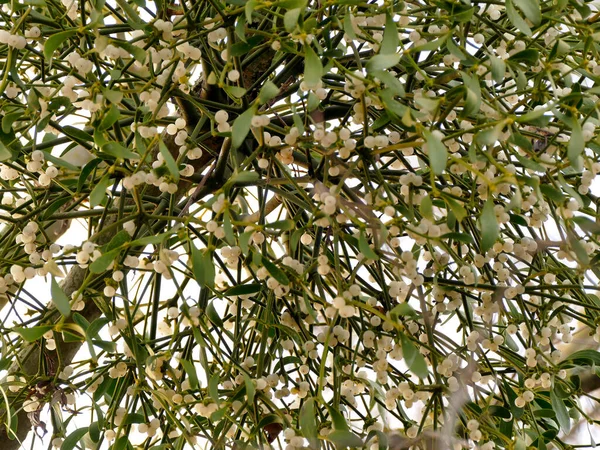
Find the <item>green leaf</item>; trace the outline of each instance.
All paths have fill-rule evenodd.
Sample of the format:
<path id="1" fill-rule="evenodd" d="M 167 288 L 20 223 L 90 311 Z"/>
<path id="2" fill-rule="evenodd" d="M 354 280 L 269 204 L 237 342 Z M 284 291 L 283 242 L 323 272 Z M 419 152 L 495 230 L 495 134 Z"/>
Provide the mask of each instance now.
<path id="1" fill-rule="evenodd" d="M 328 403 L 325 404 L 331 417 L 331 420 L 333 424 L 334 430 L 350 431 L 346 420 L 342 414 L 338 410 Z"/>
<path id="2" fill-rule="evenodd" d="M 252 118 L 254 117 L 256 110 L 256 106 L 253 105 L 247 110 L 235 119 L 232 126 L 232 147 L 235 149 L 241 146 L 244 141 L 250 130 Z"/>
<path id="3" fill-rule="evenodd" d="M 192 264 L 194 277 L 200 286 L 205 286 L 210 288 L 214 288 L 215 268 L 212 259 L 212 253 L 207 249 L 200 250 L 196 248 L 194 244 L 190 242 L 190 246 L 192 255 Z"/>
<path id="4" fill-rule="evenodd" d="M 426 378 L 429 374 L 425 360 L 422 354 L 418 350 L 411 340 L 403 334 L 400 335 L 404 360 L 410 371 L 422 379 Z"/>
<path id="5" fill-rule="evenodd" d="M 267 80 L 263 85 L 259 93 L 259 103 L 264 104 L 268 102 L 274 98 L 279 94 L 279 88 L 271 81 Z"/>
<path id="6" fill-rule="evenodd" d="M 206 308 L 206 314 L 210 321 L 211 322 L 219 328 L 223 326 L 223 321 L 216 310 L 214 306 L 213 301 L 209 302 Z"/>
<path id="7" fill-rule="evenodd" d="M 519 155 L 520 154 L 515 154 L 516 158 L 520 162 L 522 166 L 528 169 L 533 170 L 537 172 L 546 172 L 546 171 L 545 167 L 533 160 L 528 157 L 524 157 Z"/>
<path id="8" fill-rule="evenodd" d="M 582 127 L 577 120 L 573 120 L 573 126 L 571 131 L 571 135 L 569 141 L 567 153 L 568 158 L 572 166 L 576 168 L 580 165 L 578 160 L 580 155 L 583 153 L 585 147 L 585 143 L 582 131 Z"/>
<path id="9" fill-rule="evenodd" d="M 253 23 L 252 22 L 252 14 L 254 10 L 258 3 L 258 0 L 248 0 L 245 5 L 245 10 L 246 22 L 249 24 Z"/>
<path id="10" fill-rule="evenodd" d="M 54 329 L 54 325 L 45 325 L 43 326 L 38 326 L 29 328 L 21 327 L 14 328 L 11 330 L 22 336 L 25 341 L 30 342 L 34 342 L 42 338 L 43 335 L 47 332 Z"/>
<path id="11" fill-rule="evenodd" d="M 457 221 L 460 222 L 468 215 L 467 210 L 463 207 L 461 203 L 448 196 L 443 196 L 450 209 L 456 218 Z"/>
<path id="12" fill-rule="evenodd" d="M 290 281 L 286 274 L 278 267 L 268 259 L 265 255 L 261 255 L 261 259 L 262 263 L 269 273 L 274 278 L 282 285 L 289 285 Z"/>
<path id="13" fill-rule="evenodd" d="M 303 10 L 304 9 L 298 8 L 286 11 L 283 21 L 285 30 L 289 33 L 294 32 L 298 23 L 298 20 Z"/>
<path id="14" fill-rule="evenodd" d="M 481 89 L 480 85 L 479 80 L 476 76 L 471 76 L 465 72 L 461 72 L 466 89 L 466 98 L 465 105 L 463 109 L 463 114 L 468 115 L 472 115 L 479 111 L 481 103 Z"/>
<path id="15" fill-rule="evenodd" d="M 589 350 L 580 350 L 575 352 L 568 356 L 560 363 L 560 367 L 574 367 L 579 365 L 588 366 L 600 366 L 600 352 L 591 349 Z"/>
<path id="16" fill-rule="evenodd" d="M 327 435 L 327 439 L 334 443 L 338 449 L 342 449 L 350 447 L 355 448 L 362 448 L 364 445 L 363 441 L 355 434 L 350 431 L 342 430 L 335 430 Z"/>
<path id="17" fill-rule="evenodd" d="M 93 137 L 88 133 L 75 127 L 70 125 L 65 125 L 67 126 L 62 127 L 62 132 L 69 137 L 74 141 L 81 144 L 85 146 L 87 142 L 94 142 Z"/>
<path id="18" fill-rule="evenodd" d="M 278 3 L 278 6 L 282 8 L 287 9 L 305 8 L 306 6 L 307 0 L 283 0 Z"/>
<path id="19" fill-rule="evenodd" d="M 74 431 L 66 437 L 61 446 L 61 450 L 72 450 L 77 444 L 88 432 L 88 427 L 83 427 L 85 428 L 80 428 Z"/>
<path id="20" fill-rule="evenodd" d="M 172 155 L 161 138 L 159 141 L 159 148 L 160 152 L 173 179 L 175 183 L 179 182 L 180 176 L 179 170 L 176 162 Z"/>
<path id="21" fill-rule="evenodd" d="M 124 92 L 107 89 L 103 89 L 103 93 L 104 97 L 112 103 L 116 105 L 116 104 L 120 103 L 123 97 L 123 93 Z"/>
<path id="22" fill-rule="evenodd" d="M 516 53 L 507 59 L 512 62 L 521 62 L 525 63 L 530 66 L 532 66 L 536 64 L 539 58 L 539 53 L 537 50 L 529 48 L 531 49 L 526 49 Z"/>
<path id="23" fill-rule="evenodd" d="M 539 0 L 520 0 L 517 4 L 518 6 L 524 13 L 526 18 L 530 20 L 533 24 L 537 26 L 541 23 L 541 11 L 540 7 Z"/>
<path id="24" fill-rule="evenodd" d="M 219 404 L 219 399 L 218 386 L 220 382 L 220 378 L 218 374 L 219 373 L 213 373 L 210 378 L 208 385 L 208 392 L 211 398 L 218 404 Z"/>
<path id="25" fill-rule="evenodd" d="M 154 245 L 159 244 L 165 241 L 173 232 L 167 232 L 156 235 L 147 236 L 137 239 L 130 244 L 131 247 L 136 247 L 150 245 L 150 244 Z"/>
<path id="26" fill-rule="evenodd" d="M 316 420 L 315 401 L 313 398 L 308 398 L 303 404 L 300 410 L 299 419 L 299 425 L 303 436 L 308 440 L 310 448 L 314 449 L 318 448 L 318 436 Z"/>
<path id="27" fill-rule="evenodd" d="M 377 78 L 386 85 L 389 91 L 393 96 L 404 97 L 405 93 L 405 90 L 403 85 L 398 78 L 387 71 L 383 70 L 371 72 L 371 75 Z"/>
<path id="28" fill-rule="evenodd" d="M 230 181 L 231 184 L 243 185 L 255 183 L 260 177 L 259 173 L 254 171 L 241 171 L 233 174 Z"/>
<path id="29" fill-rule="evenodd" d="M 483 208 L 480 219 L 481 235 L 481 247 L 480 251 L 483 255 L 494 245 L 499 235 L 499 228 L 495 212 L 494 211 L 494 201 L 488 198 Z"/>
<path id="30" fill-rule="evenodd" d="M 540 191 L 548 198 L 559 204 L 563 203 L 566 199 L 564 194 L 559 190 L 555 188 L 550 185 L 544 184 L 540 184 Z"/>
<path id="31" fill-rule="evenodd" d="M 12 152 L 6 147 L 4 143 L 0 141 L 0 161 L 5 161 L 10 160 L 14 157 L 13 156 Z"/>
<path id="32" fill-rule="evenodd" d="M 552 408 L 556 414 L 557 419 L 559 424 L 561 428 L 564 433 L 568 433 L 571 427 L 569 414 L 564 402 L 555 392 L 556 386 L 555 389 L 550 392 L 550 397 Z"/>
<path id="33" fill-rule="evenodd" d="M 117 258 L 122 249 L 118 248 L 107 252 L 103 254 L 98 258 L 91 263 L 89 267 L 92 273 L 99 274 L 105 272 L 113 261 Z"/>
<path id="34" fill-rule="evenodd" d="M 106 191 L 110 184 L 110 179 L 109 174 L 105 174 L 92 190 L 89 197 L 90 206 L 93 208 L 94 207 L 101 204 L 102 200 L 106 197 Z"/>
<path id="35" fill-rule="evenodd" d="M 397 54 L 397 50 L 399 43 L 398 32 L 398 28 L 391 15 L 387 12 L 383 39 L 380 47 L 379 54 L 384 55 L 393 55 Z"/>
<path id="36" fill-rule="evenodd" d="M 143 22 L 133 7 L 129 4 L 127 0 L 116 0 L 117 4 L 122 8 L 130 22 L 134 24 L 139 24 Z M 142 62 L 144 61 L 139 61 Z"/>
<path id="37" fill-rule="evenodd" d="M 379 260 L 379 257 L 375 251 L 371 247 L 368 242 L 365 231 L 361 231 L 358 243 L 360 252 L 367 258 L 373 260 Z"/>
<path id="38" fill-rule="evenodd" d="M 52 57 L 54 52 L 60 46 L 68 39 L 75 35 L 77 31 L 75 30 L 67 30 L 54 34 L 48 38 L 44 44 L 44 57 L 48 62 Z"/>
<path id="39" fill-rule="evenodd" d="M 247 91 L 243 87 L 227 85 L 223 89 L 232 97 L 236 99 L 240 99 L 241 98 L 245 95 Z"/>
<path id="40" fill-rule="evenodd" d="M 262 284 L 245 284 L 243 285 L 234 286 L 228 289 L 224 294 L 225 297 L 232 296 L 249 295 L 254 294 L 260 292 L 262 288 Z"/>
<path id="41" fill-rule="evenodd" d="M 181 359 L 180 362 L 189 380 L 192 389 L 197 389 L 199 385 L 198 378 L 195 366 L 193 363 L 185 359 Z"/>
<path id="42" fill-rule="evenodd" d="M 69 316 L 71 311 L 70 302 L 68 298 L 62 289 L 56 281 L 53 276 L 51 279 L 51 291 L 52 301 L 61 314 L 65 317 Z"/>
<path id="43" fill-rule="evenodd" d="M 305 45 L 305 64 L 304 81 L 308 88 L 311 89 L 318 87 L 320 81 L 323 74 L 323 66 L 321 61 L 319 57 L 315 52 L 310 45 Z"/>
<path id="44" fill-rule="evenodd" d="M 23 112 L 22 111 L 18 111 L 18 112 L 9 113 L 4 115 L 2 119 L 2 129 L 3 133 L 8 134 L 11 132 L 12 128 L 14 122 L 18 120 L 23 116 Z"/>
<path id="45" fill-rule="evenodd" d="M 116 45 L 121 47 L 133 56 L 135 60 L 142 64 L 145 62 L 147 56 L 146 51 L 142 48 L 125 41 L 112 40 L 112 42 Z"/>
<path id="46" fill-rule="evenodd" d="M 377 71 L 381 71 L 397 65 L 401 58 L 401 54 L 379 54 L 372 57 L 366 64 L 366 68 L 369 73 L 373 73 Z"/>
<path id="47" fill-rule="evenodd" d="M 130 150 L 117 142 L 112 141 L 108 142 L 102 146 L 102 152 L 106 153 L 116 158 L 125 159 L 140 159 L 140 155 Z"/>
<path id="48" fill-rule="evenodd" d="M 254 400 L 256 389 L 252 381 L 252 380 L 246 372 L 243 372 L 243 374 L 246 390 L 246 394 L 248 401 L 249 404 L 253 404 Z"/>
<path id="49" fill-rule="evenodd" d="M 435 175 L 441 175 L 446 168 L 448 157 L 448 152 L 445 145 L 436 134 L 424 129 L 424 135 L 426 139 L 428 151 L 430 166 Z"/>
<path id="50" fill-rule="evenodd" d="M 492 77 L 496 83 L 500 83 L 504 80 L 506 71 L 506 63 L 501 59 L 491 55 L 490 58 Z"/>
<path id="51" fill-rule="evenodd" d="M 276 230 L 287 231 L 293 230 L 295 227 L 295 223 L 293 220 L 289 219 L 283 219 L 285 220 L 281 220 L 275 221 L 265 225 L 265 228 Z"/>
<path id="52" fill-rule="evenodd" d="M 507 15 L 512 24 L 519 30 L 524 34 L 528 36 L 532 36 L 532 32 L 531 30 L 525 21 L 518 13 L 515 8 L 513 4 L 513 0 L 506 0 L 505 4 Z"/>
<path id="53" fill-rule="evenodd" d="M 120 115 L 120 111 L 116 105 L 112 104 L 110 108 L 106 113 L 103 118 L 98 128 L 101 131 L 107 130 L 119 119 Z"/>
<path id="54" fill-rule="evenodd" d="M 123 230 L 114 236 L 111 240 L 106 246 L 105 250 L 106 252 L 123 247 L 127 243 L 131 241 L 131 235 L 127 231 Z"/>

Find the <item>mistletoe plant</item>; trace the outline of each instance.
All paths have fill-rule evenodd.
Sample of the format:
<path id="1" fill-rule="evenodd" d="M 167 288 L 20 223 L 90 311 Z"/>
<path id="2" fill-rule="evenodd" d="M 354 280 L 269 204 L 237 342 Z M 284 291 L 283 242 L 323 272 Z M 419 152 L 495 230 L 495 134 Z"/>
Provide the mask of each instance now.
<path id="1" fill-rule="evenodd" d="M 197 0 L 3 0 L 0 6 L 0 442 L 3 450 L 40 445 L 63 450 L 88 449 L 280 448 L 463 449 L 587 449 L 598 438 L 600 310 L 600 200 L 597 194 L 600 147 L 600 14 L 598 4 L 583 0 Z"/>

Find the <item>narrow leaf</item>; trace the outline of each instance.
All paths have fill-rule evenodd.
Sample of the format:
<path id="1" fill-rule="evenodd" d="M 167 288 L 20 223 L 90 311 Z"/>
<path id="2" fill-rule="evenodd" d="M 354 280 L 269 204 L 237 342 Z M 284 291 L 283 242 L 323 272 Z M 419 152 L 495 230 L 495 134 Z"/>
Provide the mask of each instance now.
<path id="1" fill-rule="evenodd" d="M 159 150 L 174 181 L 176 184 L 180 178 L 179 170 L 176 162 L 172 155 L 164 143 L 161 138 L 159 141 Z"/>
<path id="2" fill-rule="evenodd" d="M 481 241 L 481 253 L 484 254 L 491 248 L 498 238 L 499 232 L 499 228 L 494 208 L 494 201 L 488 198 L 483 208 L 480 219 L 481 233 L 482 238 Z"/>
<path id="3" fill-rule="evenodd" d="M 110 179 L 108 174 L 105 174 L 91 192 L 89 198 L 90 205 L 92 208 L 100 204 L 106 195 L 106 190 L 110 184 Z"/>
<path id="4" fill-rule="evenodd" d="M 310 398 L 304 402 L 300 411 L 299 420 L 300 429 L 303 435 L 309 442 L 309 446 L 314 449 L 318 448 L 318 437 L 316 420 L 315 403 L 314 398 Z"/>
<path id="5" fill-rule="evenodd" d="M 71 311 L 70 306 L 70 302 L 68 298 L 59 285 L 56 281 L 54 277 L 52 277 L 51 282 L 51 292 L 52 300 L 56 307 L 63 316 L 68 317 Z"/>
<path id="6" fill-rule="evenodd" d="M 422 379 L 426 378 L 428 375 L 428 371 L 426 363 L 423 355 L 419 352 L 417 348 L 410 339 L 405 336 L 406 335 L 401 334 L 400 336 L 401 338 L 402 348 L 404 359 L 410 371 Z"/>
<path id="7" fill-rule="evenodd" d="M 255 116 L 256 107 L 252 106 L 247 110 L 235 119 L 232 126 L 232 146 L 234 149 L 240 147 L 244 141 L 250 130 L 252 118 Z"/>
<path id="8" fill-rule="evenodd" d="M 321 60 L 315 52 L 310 45 L 305 45 L 305 64 L 304 81 L 308 88 L 312 89 L 317 87 L 321 79 L 323 72 L 323 66 Z"/>
<path id="9" fill-rule="evenodd" d="M 46 60 L 50 60 L 55 50 L 68 39 L 76 34 L 76 30 L 67 30 L 54 34 L 48 38 L 44 44 L 44 57 Z"/>
<path id="10" fill-rule="evenodd" d="M 430 164 L 432 171 L 437 175 L 441 175 L 446 168 L 448 157 L 448 152 L 446 146 L 436 134 L 425 129 L 424 134 L 426 139 Z"/>

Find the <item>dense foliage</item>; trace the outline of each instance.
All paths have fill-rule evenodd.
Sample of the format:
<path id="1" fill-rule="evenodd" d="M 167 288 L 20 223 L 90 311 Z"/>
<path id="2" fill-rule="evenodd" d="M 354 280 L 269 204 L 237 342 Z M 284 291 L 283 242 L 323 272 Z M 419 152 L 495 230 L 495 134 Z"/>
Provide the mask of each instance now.
<path id="1" fill-rule="evenodd" d="M 600 215 L 594 182 L 599 172 L 600 16 L 598 4 L 579 0 L 436 1 L 288 0 L 153 0 L 4 0 L 0 9 L 0 182 L 2 186 L 0 213 L 0 442 L 5 450 L 18 448 L 26 437 L 59 448 L 285 448 L 541 449 L 592 446 L 596 420 L 600 332 L 599 261 Z"/>

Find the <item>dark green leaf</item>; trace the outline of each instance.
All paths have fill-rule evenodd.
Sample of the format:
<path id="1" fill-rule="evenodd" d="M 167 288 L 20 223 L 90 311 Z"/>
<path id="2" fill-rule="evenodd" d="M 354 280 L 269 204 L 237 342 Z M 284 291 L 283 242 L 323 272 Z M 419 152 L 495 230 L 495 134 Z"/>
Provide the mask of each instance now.
<path id="1" fill-rule="evenodd" d="M 269 260 L 266 256 L 262 255 L 262 262 L 265 267 L 271 276 L 277 280 L 280 284 L 285 285 L 289 285 L 290 281 L 286 274 L 282 270 Z"/>
<path id="2" fill-rule="evenodd" d="M 85 428 L 80 428 L 74 431 L 66 437 L 61 446 L 61 450 L 72 450 L 77 444 L 88 432 L 88 427 L 83 427 Z"/>
<path id="3" fill-rule="evenodd" d="M 516 53 L 509 58 L 509 61 L 514 62 L 522 62 L 527 64 L 531 66 L 536 64 L 539 58 L 539 52 L 534 49 L 526 49 Z"/>

